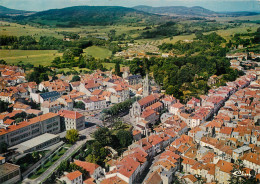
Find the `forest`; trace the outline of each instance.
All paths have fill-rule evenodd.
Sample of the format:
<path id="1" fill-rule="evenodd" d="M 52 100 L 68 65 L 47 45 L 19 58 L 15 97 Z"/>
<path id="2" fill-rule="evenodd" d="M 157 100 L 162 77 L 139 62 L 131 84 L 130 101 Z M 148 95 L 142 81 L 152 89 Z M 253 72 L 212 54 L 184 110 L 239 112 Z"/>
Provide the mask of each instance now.
<path id="1" fill-rule="evenodd" d="M 174 94 L 178 98 L 184 101 L 188 99 L 192 96 L 199 96 L 206 93 L 210 88 L 207 83 L 210 76 L 215 75 L 222 76 L 219 85 L 225 85 L 226 81 L 234 81 L 238 76 L 244 73 L 231 69 L 229 60 L 225 58 L 227 50 L 229 49 L 220 47 L 220 44 L 227 42 L 223 38 L 215 33 L 208 34 L 210 35 L 197 34 L 197 41 L 190 43 L 177 42 L 176 44 L 163 44 L 159 47 L 165 51 L 176 51 L 186 55 L 181 57 L 158 58 L 142 59 L 135 59 L 130 63 L 130 72 L 135 74 L 140 73 L 143 77 L 147 72 L 152 74 L 155 80 L 167 94 Z"/>

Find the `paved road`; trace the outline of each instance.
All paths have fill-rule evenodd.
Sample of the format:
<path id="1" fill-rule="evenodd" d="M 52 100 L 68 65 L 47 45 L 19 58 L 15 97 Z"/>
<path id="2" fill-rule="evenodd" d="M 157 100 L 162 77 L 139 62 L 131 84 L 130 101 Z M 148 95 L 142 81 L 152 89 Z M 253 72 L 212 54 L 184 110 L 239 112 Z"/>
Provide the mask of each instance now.
<path id="1" fill-rule="evenodd" d="M 82 135 L 86 136 L 86 138 L 77 142 L 65 152 L 65 154 L 61 157 L 51 166 L 41 175 L 37 178 L 33 180 L 28 179 L 24 179 L 23 183 L 30 184 L 35 184 L 43 182 L 58 166 L 61 162 L 62 161 L 68 158 L 75 150 L 79 149 L 82 145 L 86 143 L 86 141 L 91 139 L 89 135 L 96 130 L 96 126 L 92 126 L 92 127 L 87 128 L 79 132 L 80 135 Z"/>

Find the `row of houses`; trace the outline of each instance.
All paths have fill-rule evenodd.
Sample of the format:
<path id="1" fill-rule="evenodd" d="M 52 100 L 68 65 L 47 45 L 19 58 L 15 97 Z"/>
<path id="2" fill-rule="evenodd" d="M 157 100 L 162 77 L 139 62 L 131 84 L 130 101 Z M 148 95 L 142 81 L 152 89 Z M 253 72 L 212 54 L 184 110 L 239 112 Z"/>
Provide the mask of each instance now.
<path id="1" fill-rule="evenodd" d="M 48 133 L 53 134 L 57 134 L 61 132 L 61 131 L 74 129 L 81 130 L 85 128 L 85 116 L 75 111 L 61 110 L 57 113 L 52 113 L 52 112 L 40 115 L 30 119 L 25 119 L 20 122 L 16 122 L 13 118 L 18 116 L 24 111 L 17 110 L 10 113 L 5 113 L 0 115 L 0 143 L 6 143 L 10 147 L 21 143 L 43 134 Z"/>

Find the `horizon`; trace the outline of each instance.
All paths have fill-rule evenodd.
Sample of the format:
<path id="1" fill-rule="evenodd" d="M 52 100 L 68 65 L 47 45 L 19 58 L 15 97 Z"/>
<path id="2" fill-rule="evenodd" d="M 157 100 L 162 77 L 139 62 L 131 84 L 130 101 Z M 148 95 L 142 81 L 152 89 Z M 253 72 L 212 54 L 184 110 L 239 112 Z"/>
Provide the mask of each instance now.
<path id="1" fill-rule="evenodd" d="M 235 1 L 231 0 L 224 0 L 220 1 L 212 0 L 182 0 L 184 1 L 178 0 L 144 0 L 141 2 L 137 0 L 133 0 L 128 2 L 124 2 L 117 0 L 96 0 L 95 2 L 92 0 L 50 0 L 39 0 L 35 1 L 31 0 L 0 0 L 0 5 L 8 8 L 21 10 L 32 11 L 43 11 L 51 9 L 58 9 L 70 7 L 75 6 L 121 6 L 131 8 L 135 6 L 140 6 L 140 5 L 156 7 L 182 6 L 191 7 L 196 6 L 200 6 L 207 9 L 217 12 L 236 12 L 241 11 L 256 12 L 260 12 L 260 0 L 246 0 L 248 1 L 238 0 Z"/>

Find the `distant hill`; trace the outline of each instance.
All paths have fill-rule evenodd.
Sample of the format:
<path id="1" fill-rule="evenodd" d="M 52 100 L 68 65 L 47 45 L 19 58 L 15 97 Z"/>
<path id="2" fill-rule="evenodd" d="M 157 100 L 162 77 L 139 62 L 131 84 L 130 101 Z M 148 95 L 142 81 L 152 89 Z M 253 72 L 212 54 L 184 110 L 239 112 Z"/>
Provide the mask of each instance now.
<path id="1" fill-rule="evenodd" d="M 102 25 L 125 24 L 133 24 L 137 23 L 139 24 L 144 23 L 146 24 L 160 22 L 168 20 L 173 18 L 165 16 L 157 15 L 137 10 L 130 8 L 115 6 L 76 6 L 60 9 L 53 9 L 36 13 L 32 15 L 28 16 L 20 16 L 15 18 L 18 22 L 23 23 L 36 23 L 42 25 L 54 26 L 61 27 L 73 27 L 83 25 Z"/>
<path id="2" fill-rule="evenodd" d="M 260 12 L 251 12 L 245 11 L 241 11 L 239 12 L 222 12 L 222 14 L 226 14 L 224 15 L 234 17 L 243 16 L 250 16 L 259 15 L 260 13 Z"/>
<path id="3" fill-rule="evenodd" d="M 204 8 L 199 6 L 190 7 L 180 6 L 174 6 L 160 7 L 156 7 L 146 6 L 140 5 L 142 6 L 138 6 L 132 7 L 137 10 L 155 14 L 166 15 L 176 16 L 180 16 L 195 17 L 193 16 L 203 17 L 216 16 L 218 13 L 215 12 Z"/>
<path id="4" fill-rule="evenodd" d="M 19 15 L 23 15 L 28 14 L 33 12 L 29 11 L 19 10 L 12 9 L 2 6 L 0 6 L 0 15 L 5 16 L 9 16 L 7 15 L 12 16 Z"/>

